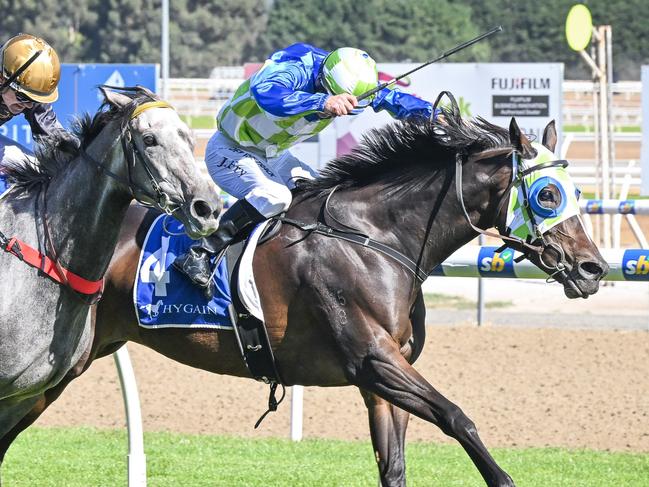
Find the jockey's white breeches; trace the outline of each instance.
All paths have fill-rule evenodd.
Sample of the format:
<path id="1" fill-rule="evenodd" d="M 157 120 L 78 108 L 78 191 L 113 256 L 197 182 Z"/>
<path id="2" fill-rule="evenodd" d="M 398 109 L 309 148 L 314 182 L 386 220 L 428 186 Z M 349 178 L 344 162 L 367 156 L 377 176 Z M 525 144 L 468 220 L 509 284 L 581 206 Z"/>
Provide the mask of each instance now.
<path id="1" fill-rule="evenodd" d="M 277 157 L 269 158 L 246 150 L 217 131 L 209 141 L 206 148 L 205 161 L 209 174 L 217 185 L 225 191 L 238 199 L 244 198 L 263 215 L 267 217 L 272 217 L 288 209 L 292 199 L 291 191 L 295 186 L 295 179 L 300 178 L 312 179 L 317 175 L 316 171 L 303 163 L 287 150 Z"/>
<path id="2" fill-rule="evenodd" d="M 34 160 L 34 155 L 32 151 L 11 139 L 7 137 L 0 135 L 0 169 L 8 163 L 23 161 L 25 158 Z M 5 177 L 0 172 L 0 193 L 3 193 L 6 188 Z"/>

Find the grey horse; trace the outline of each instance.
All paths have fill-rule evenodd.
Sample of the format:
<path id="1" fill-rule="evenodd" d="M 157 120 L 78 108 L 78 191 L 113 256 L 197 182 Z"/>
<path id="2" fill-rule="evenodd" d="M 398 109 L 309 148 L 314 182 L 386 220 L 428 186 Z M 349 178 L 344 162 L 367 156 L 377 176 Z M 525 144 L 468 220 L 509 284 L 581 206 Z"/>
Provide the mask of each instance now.
<path id="1" fill-rule="evenodd" d="M 77 122 L 76 131 L 82 147 L 65 147 L 64 139 L 44 141 L 36 163 L 26 160 L 4 170 L 15 183 L 0 201 L 0 230 L 5 251 L 9 237 L 16 237 L 26 244 L 46 254 L 60 271 L 63 267 L 87 280 L 100 281 L 114 252 L 122 221 L 133 199 L 172 214 L 184 223 L 190 237 L 197 238 L 210 234 L 216 229 L 222 205 L 212 182 L 201 174 L 193 155 L 193 139 L 188 128 L 169 105 L 158 100 L 153 93 L 140 87 L 122 89 L 122 93 L 102 87 L 105 100 L 99 112 L 92 118 L 87 115 Z M 0 410 L 0 437 L 10 430 L 34 405 L 39 395 L 57 384 L 90 348 L 91 332 L 87 318 L 89 306 L 97 296 L 81 295 L 70 287 L 72 280 L 55 281 L 9 252 L 0 252 Z"/>

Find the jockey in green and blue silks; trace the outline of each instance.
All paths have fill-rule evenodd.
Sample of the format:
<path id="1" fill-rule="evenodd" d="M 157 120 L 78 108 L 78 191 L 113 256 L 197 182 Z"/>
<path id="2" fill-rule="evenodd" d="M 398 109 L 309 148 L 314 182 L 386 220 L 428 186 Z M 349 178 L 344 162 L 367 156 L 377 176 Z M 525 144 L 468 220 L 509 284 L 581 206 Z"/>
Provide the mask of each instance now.
<path id="1" fill-rule="evenodd" d="M 318 133 L 332 122 L 333 118 L 323 118 L 326 100 L 332 96 L 347 93 L 356 97 L 376 87 L 379 81 L 375 61 L 364 51 L 352 48 L 344 48 L 328 53 L 307 44 L 296 44 L 274 54 L 255 75 L 241 85 L 232 98 L 221 110 L 217 118 L 219 130 L 226 136 L 243 147 L 250 148 L 268 157 L 274 157 L 296 144 Z M 370 104 L 375 111 L 386 110 L 398 119 L 417 117 L 429 119 L 433 113 L 431 104 L 412 95 L 386 88 L 363 102 L 363 106 L 350 113 L 354 115 Z"/>
<path id="2" fill-rule="evenodd" d="M 209 173 L 218 186 L 239 200 L 222 216 L 219 230 L 193 247 L 188 254 L 178 258 L 174 265 L 209 290 L 210 256 L 218 252 L 255 223 L 276 215 L 288 209 L 292 199 L 291 191 L 297 178 L 312 178 L 317 175 L 313 169 L 296 158 L 288 149 L 317 134 L 329 125 L 336 116 L 355 115 L 370 106 L 376 112 L 386 110 L 396 119 L 419 118 L 427 120 L 433 116 L 432 104 L 409 94 L 386 88 L 359 104 L 356 97 L 378 86 L 378 75 L 375 61 L 364 51 L 346 46 L 329 53 L 310 45 L 298 43 L 274 53 L 257 73 L 239 87 L 217 116 L 218 130 L 207 144 L 205 160 Z"/>

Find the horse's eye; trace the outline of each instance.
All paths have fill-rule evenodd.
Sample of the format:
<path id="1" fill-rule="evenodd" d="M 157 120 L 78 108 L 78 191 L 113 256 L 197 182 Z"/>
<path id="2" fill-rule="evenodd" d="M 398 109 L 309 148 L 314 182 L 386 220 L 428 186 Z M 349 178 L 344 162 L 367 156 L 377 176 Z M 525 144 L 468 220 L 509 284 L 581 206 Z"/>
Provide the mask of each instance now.
<path id="1" fill-rule="evenodd" d="M 543 188 L 542 188 L 538 195 L 538 200 L 541 205 L 546 208 L 556 208 L 561 205 L 562 199 L 561 192 L 554 184 L 550 184 Z"/>
<path id="2" fill-rule="evenodd" d="M 544 202 L 548 202 L 550 203 L 554 201 L 554 195 L 553 193 L 550 189 L 546 188 L 539 193 L 539 201 Z"/>
<path id="3" fill-rule="evenodd" d="M 155 137 L 151 134 L 144 134 L 143 139 L 144 145 L 148 147 L 152 146 L 157 145 L 157 141 Z"/>

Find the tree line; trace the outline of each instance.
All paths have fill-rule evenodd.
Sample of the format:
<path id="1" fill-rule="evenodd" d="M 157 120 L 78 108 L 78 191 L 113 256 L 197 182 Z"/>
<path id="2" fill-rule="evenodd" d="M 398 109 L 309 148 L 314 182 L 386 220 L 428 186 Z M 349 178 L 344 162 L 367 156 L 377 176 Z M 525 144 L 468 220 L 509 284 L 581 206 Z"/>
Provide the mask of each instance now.
<path id="1" fill-rule="evenodd" d="M 262 61 L 272 52 L 295 42 L 307 42 L 328 50 L 343 46 L 364 48 L 379 62 L 424 62 L 449 48 L 497 25 L 505 27 L 503 33 L 453 57 L 453 61 L 516 62 L 564 62 L 568 79 L 588 79 L 591 73 L 579 56 L 568 48 L 564 33 L 565 17 L 575 0 L 487 0 L 292 0 L 170 0 L 170 71 L 172 77 L 207 77 L 215 65 L 238 65 L 248 61 Z M 161 0 L 0 0 L 0 26 L 6 38 L 18 32 L 27 32 L 42 36 L 56 48 L 63 62 L 124 62 L 155 63 L 160 61 Z M 595 25 L 612 24 L 614 75 L 616 79 L 639 79 L 640 65 L 649 63 L 649 24 L 641 13 L 646 10 L 646 0 L 584 0 L 591 10 Z"/>

